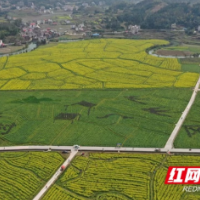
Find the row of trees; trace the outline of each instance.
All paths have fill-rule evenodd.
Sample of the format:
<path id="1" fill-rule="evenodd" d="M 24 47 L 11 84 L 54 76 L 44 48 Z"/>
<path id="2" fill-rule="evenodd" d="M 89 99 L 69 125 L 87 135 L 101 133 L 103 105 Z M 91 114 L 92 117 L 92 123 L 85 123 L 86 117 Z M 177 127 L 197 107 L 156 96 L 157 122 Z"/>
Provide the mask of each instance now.
<path id="1" fill-rule="evenodd" d="M 5 37 L 10 36 L 14 36 L 18 34 L 20 30 L 21 23 L 21 19 L 18 19 L 12 22 L 4 22 L 0 23 L 0 39 L 5 39 Z"/>

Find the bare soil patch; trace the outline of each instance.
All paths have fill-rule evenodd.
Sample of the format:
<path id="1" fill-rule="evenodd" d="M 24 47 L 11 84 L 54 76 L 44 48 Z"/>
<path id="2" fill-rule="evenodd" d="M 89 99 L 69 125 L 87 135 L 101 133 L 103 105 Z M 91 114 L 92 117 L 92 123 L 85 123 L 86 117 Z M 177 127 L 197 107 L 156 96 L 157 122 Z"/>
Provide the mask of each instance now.
<path id="1" fill-rule="evenodd" d="M 188 56 L 192 55 L 190 52 L 186 51 L 170 50 L 164 50 L 160 49 L 162 50 L 157 50 L 156 53 L 157 55 L 168 56 Z"/>
<path id="2" fill-rule="evenodd" d="M 55 120 L 74 120 L 78 115 L 80 118 L 80 114 L 76 113 L 62 113 L 58 114 L 55 118 Z"/>
<path id="3" fill-rule="evenodd" d="M 86 107 L 88 107 L 88 116 L 89 116 L 91 108 L 92 108 L 97 105 L 86 101 L 82 101 L 74 104 L 71 105 L 80 105 Z"/>
<path id="4" fill-rule="evenodd" d="M 9 46 L 2 48 L 0 48 L 0 54 L 4 54 L 11 53 L 22 49 L 26 46 L 24 45 L 20 46 Z"/>

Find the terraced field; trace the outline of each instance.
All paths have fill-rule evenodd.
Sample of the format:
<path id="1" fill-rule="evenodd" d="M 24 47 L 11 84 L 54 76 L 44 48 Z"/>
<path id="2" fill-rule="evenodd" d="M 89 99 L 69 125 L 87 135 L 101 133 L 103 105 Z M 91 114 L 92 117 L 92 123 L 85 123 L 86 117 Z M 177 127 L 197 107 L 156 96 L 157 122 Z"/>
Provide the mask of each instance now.
<path id="1" fill-rule="evenodd" d="M 199 116 L 200 110 L 200 94 L 198 93 L 194 104 L 193 105 L 178 135 L 175 141 L 175 147 L 184 148 L 200 148 L 199 139 L 200 141 L 200 120 Z"/>
<path id="2" fill-rule="evenodd" d="M 52 175 L 62 163 L 64 159 L 57 153 L 53 153 L 47 152 L 49 153 L 29 152 L 10 152 L 8 153 L 0 153 L 0 194 L 0 200 L 28 200 L 33 198 L 34 196 Z"/>
<path id="3" fill-rule="evenodd" d="M 0 142 L 1 145 L 18 145 L 22 144 L 43 145 L 72 145 L 77 144 L 87 146 L 115 146 L 120 143 L 124 146 L 147 147 L 163 147 L 172 131 L 182 112 L 187 104 L 192 92 L 190 88 L 163 88 L 159 89 L 140 89 L 118 90 L 101 90 L 53 91 L 22 92 L 4 91 L 0 91 Z"/>
<path id="4" fill-rule="evenodd" d="M 79 200 L 94 199 L 101 200 L 105 199 L 114 200 L 127 200 L 131 199 L 144 200 L 150 199 L 155 200 L 176 200 L 180 199 L 187 200 L 189 199 L 196 200 L 200 198 L 199 192 L 194 194 L 183 192 L 183 185 L 165 185 L 164 182 L 167 172 L 168 166 L 200 166 L 200 156 L 173 156 L 158 154 L 129 154 L 121 153 L 119 154 L 115 153 L 111 154 L 103 153 L 92 153 L 85 157 L 77 156 L 73 161 L 66 171 L 50 189 L 42 200 Z"/>
<path id="5" fill-rule="evenodd" d="M 148 48 L 155 45 L 167 44 L 167 41 L 157 40 L 132 40 L 101 39 L 97 40 L 89 40 L 65 44 L 58 44 L 58 45 L 46 48 L 40 48 L 37 50 L 30 53 L 0 59 L 0 90 L 33 90 L 60 89 L 111 88 L 144 88 L 167 87 L 193 87 L 198 77 L 198 73 L 186 72 L 181 71 L 181 65 L 177 59 L 173 59 L 159 58 L 148 55 L 145 51 Z"/>

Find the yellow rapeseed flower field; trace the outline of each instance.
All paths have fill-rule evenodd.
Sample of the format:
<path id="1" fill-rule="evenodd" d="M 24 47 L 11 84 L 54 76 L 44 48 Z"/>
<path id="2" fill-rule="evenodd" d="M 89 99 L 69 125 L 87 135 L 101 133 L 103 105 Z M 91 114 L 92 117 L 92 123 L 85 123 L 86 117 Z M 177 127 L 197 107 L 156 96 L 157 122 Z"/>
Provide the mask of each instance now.
<path id="1" fill-rule="evenodd" d="M 181 65 L 177 59 L 169 58 L 164 58 L 154 57 L 146 53 L 146 49 L 156 45 L 164 45 L 169 43 L 163 40 L 128 40 L 106 39 L 98 39 L 96 40 L 89 40 L 76 42 L 65 44 L 61 43 L 57 45 L 49 47 L 48 46 L 39 48 L 36 50 L 26 54 L 0 58 L 0 90 L 34 90 L 59 89 L 108 88 L 140 88 L 173 87 L 190 87 L 194 86 L 198 78 L 198 73 L 182 72 L 181 69 Z"/>
<path id="2" fill-rule="evenodd" d="M 0 60 L 0 70 L 3 69 L 6 63 L 7 59 L 7 57 L 1 57 Z"/>
<path id="3" fill-rule="evenodd" d="M 186 200 L 197 200 L 200 196 L 197 192 L 194 198 L 194 194 L 188 192 L 187 194 L 182 192 L 184 186 L 180 185 L 166 185 L 164 184 L 168 168 L 168 166 L 199 166 L 200 162 L 200 158 L 196 156 L 186 155 L 175 155 L 171 156 L 166 154 L 141 154 L 133 153 L 135 154 L 121 153 L 90 153 L 89 156 L 77 156 L 56 183 L 50 189 L 45 195 L 42 200 L 58 200 L 56 199 L 76 200 L 95 199 L 100 200 L 104 199 L 111 200 L 126 200 L 130 199 L 145 200 L 149 199 L 156 200 L 177 200 L 181 199 Z"/>
<path id="4" fill-rule="evenodd" d="M 0 200 L 15 200 L 19 199 L 22 200 L 33 199 L 37 193 L 54 173 L 61 164 L 63 162 L 63 158 L 58 153 L 54 152 L 47 153 L 41 152 L 1 152 L 0 155 L 1 174 L 0 175 Z"/>

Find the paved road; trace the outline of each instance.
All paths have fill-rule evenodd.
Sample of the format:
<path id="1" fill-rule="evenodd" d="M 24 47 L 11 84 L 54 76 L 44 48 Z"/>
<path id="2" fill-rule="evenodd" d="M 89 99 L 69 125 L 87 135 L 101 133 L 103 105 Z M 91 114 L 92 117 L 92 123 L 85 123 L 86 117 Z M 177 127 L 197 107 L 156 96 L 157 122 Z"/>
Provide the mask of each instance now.
<path id="1" fill-rule="evenodd" d="M 59 169 L 61 168 L 59 168 L 49 181 L 48 181 L 38 194 L 35 196 L 33 200 L 38 200 L 42 198 L 42 197 L 51 186 L 57 179 L 61 174 L 63 172 Z M 69 157 L 68 156 L 67 160 L 61 165 L 67 167 L 73 158 L 74 158 L 78 151 L 76 151 L 72 149 L 72 150 Z"/>
<path id="2" fill-rule="evenodd" d="M 181 116 L 178 122 L 175 126 L 175 127 L 168 140 L 165 146 L 166 149 L 171 149 L 173 148 L 173 144 L 176 137 L 181 127 L 189 112 L 194 102 L 198 91 L 199 91 L 200 81 L 200 76 L 195 87 L 191 98 L 187 106 Z"/>
<path id="3" fill-rule="evenodd" d="M 157 152 L 155 151 L 159 148 L 146 148 L 122 147 L 100 147 L 84 146 L 80 146 L 79 151 L 88 151 L 107 152 L 150 152 L 148 153 Z M 9 147 L 0 147 L 0 151 L 42 151 L 52 150 L 53 151 L 64 151 L 62 150 L 74 151 L 74 147 L 72 146 L 11 146 Z M 171 152 L 182 153 L 200 153 L 200 149 L 195 149 L 189 150 L 191 149 L 170 148 L 172 149 L 166 148 L 160 148 L 159 147 L 160 152 L 165 153 L 169 151 Z"/>

